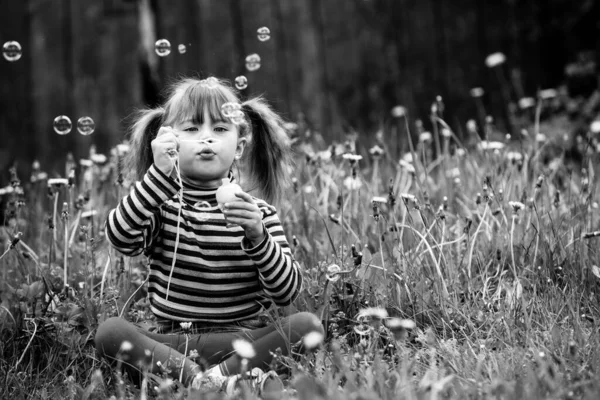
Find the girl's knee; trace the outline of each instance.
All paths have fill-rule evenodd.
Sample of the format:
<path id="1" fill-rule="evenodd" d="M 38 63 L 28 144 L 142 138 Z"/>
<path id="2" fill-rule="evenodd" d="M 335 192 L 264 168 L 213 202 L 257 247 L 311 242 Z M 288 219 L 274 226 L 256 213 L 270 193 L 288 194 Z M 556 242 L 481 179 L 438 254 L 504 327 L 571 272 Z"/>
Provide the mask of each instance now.
<path id="1" fill-rule="evenodd" d="M 309 312 L 299 312 L 290 316 L 290 322 L 292 330 L 302 336 L 315 331 L 324 334 L 324 329 L 322 324 L 320 320 L 316 315 Z"/>
<path id="2" fill-rule="evenodd" d="M 135 336 L 139 334 L 134 326 L 129 322 L 122 318 L 116 317 L 111 317 L 99 325 L 95 337 L 95 345 L 97 350 L 106 355 L 115 355 L 118 351 L 124 341 L 133 341 Z"/>

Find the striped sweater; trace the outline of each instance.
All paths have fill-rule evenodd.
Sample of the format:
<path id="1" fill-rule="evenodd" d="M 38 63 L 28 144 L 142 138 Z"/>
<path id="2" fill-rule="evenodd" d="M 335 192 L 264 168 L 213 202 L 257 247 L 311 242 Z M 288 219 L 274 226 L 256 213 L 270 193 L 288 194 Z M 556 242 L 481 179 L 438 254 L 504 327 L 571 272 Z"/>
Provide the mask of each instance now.
<path id="1" fill-rule="evenodd" d="M 106 222 L 106 234 L 113 247 L 125 255 L 133 256 L 145 252 L 150 258 L 149 298 L 152 310 L 157 317 L 177 321 L 203 321 L 217 323 L 230 323 L 254 318 L 273 303 L 280 306 L 288 305 L 295 299 L 302 285 L 298 265 L 293 258 L 275 208 L 260 199 L 255 199 L 263 215 L 266 238 L 253 248 L 245 237 L 242 227 L 227 228 L 223 214 L 217 206 L 215 195 L 216 189 L 210 189 L 184 186 L 184 198 L 179 229 L 179 243 L 175 254 L 176 262 L 173 271 L 167 300 L 167 286 L 173 258 L 177 231 L 177 220 L 180 204 L 177 195 L 180 187 L 177 182 L 152 165 L 141 181 L 135 184 L 130 194 L 122 199 L 116 208 L 110 212 Z M 204 200 L 211 205 L 200 210 L 192 205 Z"/>

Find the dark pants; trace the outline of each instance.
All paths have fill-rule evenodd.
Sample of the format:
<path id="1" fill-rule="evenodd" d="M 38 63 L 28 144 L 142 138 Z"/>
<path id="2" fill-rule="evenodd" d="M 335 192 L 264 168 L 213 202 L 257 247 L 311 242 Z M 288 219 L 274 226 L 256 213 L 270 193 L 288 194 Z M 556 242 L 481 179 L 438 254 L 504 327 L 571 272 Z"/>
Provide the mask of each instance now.
<path id="1" fill-rule="evenodd" d="M 156 333 L 145 330 L 122 318 L 114 317 L 107 320 L 99 326 L 95 338 L 96 349 L 109 360 L 121 359 L 128 373 L 136 382 L 139 378 L 140 367 L 145 362 L 150 373 L 161 374 L 157 361 L 172 371 L 168 374 L 178 379 L 183 366 L 182 383 L 187 384 L 200 370 L 200 359 L 209 366 L 219 365 L 224 375 L 232 375 L 240 373 L 241 361 L 239 357 L 233 354 L 232 340 L 244 339 L 252 343 L 256 356 L 250 360 L 251 367 L 259 367 L 267 370 L 272 359 L 270 352 L 275 352 L 279 347 L 284 355 L 289 355 L 289 347 L 298 342 L 307 334 L 314 331 L 324 333 L 323 327 L 319 319 L 311 313 L 300 312 L 261 328 L 226 332 L 190 333 Z M 197 351 L 199 357 L 195 362 L 185 357 L 184 352 L 188 357 L 193 350 Z M 129 342 L 132 348 L 127 351 L 120 351 L 123 342 Z"/>

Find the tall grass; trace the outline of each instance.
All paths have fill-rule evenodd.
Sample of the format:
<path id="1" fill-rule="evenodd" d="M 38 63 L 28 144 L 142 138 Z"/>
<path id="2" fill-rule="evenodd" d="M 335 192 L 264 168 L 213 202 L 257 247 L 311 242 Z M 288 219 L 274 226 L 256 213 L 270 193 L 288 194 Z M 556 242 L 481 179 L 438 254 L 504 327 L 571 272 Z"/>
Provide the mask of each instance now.
<path id="1" fill-rule="evenodd" d="M 306 136 L 296 144 L 298 156 L 294 186 L 279 212 L 295 256 L 303 268 L 304 288 L 293 308 L 314 312 L 322 318 L 328 332 L 324 343 L 299 359 L 276 358 L 274 362 L 287 364 L 291 371 L 285 397 L 305 399 L 480 398 L 597 398 L 600 394 L 596 371 L 599 366 L 598 305 L 598 192 L 596 173 L 599 155 L 587 147 L 592 135 L 582 141 L 583 163 L 567 159 L 562 135 L 541 141 L 534 123 L 527 135 L 495 142 L 481 140 L 476 130 L 460 140 L 436 111 L 432 114 L 433 135 L 422 132 L 414 144 L 408 136 L 406 152 L 397 154 L 387 131 L 377 137 L 378 147 L 356 153 L 354 141 L 316 149 Z M 13 172 L 13 185 L 1 192 L 7 201 L 5 224 L 0 231 L 7 250 L 0 261 L 0 398 L 205 398 L 159 379 L 140 392 L 96 357 L 92 341 L 96 326 L 110 316 L 120 315 L 139 323 L 151 318 L 145 298 L 146 265 L 142 257 L 131 259 L 116 254 L 106 243 L 102 227 L 109 210 L 127 193 L 130 183 L 122 181 L 120 158 L 124 149 L 122 145 L 105 160 L 94 152 L 76 168 L 77 178 L 49 186 L 47 178 L 39 169 L 23 184 Z M 392 321 L 413 321 L 417 327 L 398 329 Z M 379 310 L 384 316 L 371 315 L 364 319 L 364 310 Z"/>

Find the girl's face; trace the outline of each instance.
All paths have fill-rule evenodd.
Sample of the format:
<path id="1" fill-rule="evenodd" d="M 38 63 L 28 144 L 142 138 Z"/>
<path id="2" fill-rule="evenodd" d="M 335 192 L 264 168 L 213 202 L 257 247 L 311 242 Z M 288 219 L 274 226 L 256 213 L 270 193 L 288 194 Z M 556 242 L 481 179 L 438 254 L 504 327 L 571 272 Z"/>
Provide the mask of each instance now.
<path id="1" fill-rule="evenodd" d="M 221 179 L 226 178 L 235 159 L 241 157 L 246 144 L 246 138 L 240 138 L 238 126 L 228 120 L 212 121 L 208 109 L 203 112 L 203 123 L 195 122 L 191 120 L 178 122 L 173 127 L 178 131 L 180 143 L 179 159 L 181 174 L 193 183 L 211 187 L 221 185 Z M 199 140 L 207 140 L 211 143 L 203 143 Z"/>

